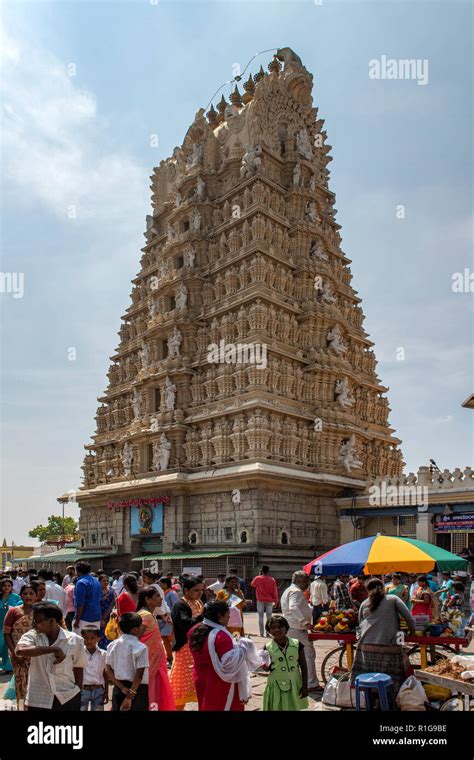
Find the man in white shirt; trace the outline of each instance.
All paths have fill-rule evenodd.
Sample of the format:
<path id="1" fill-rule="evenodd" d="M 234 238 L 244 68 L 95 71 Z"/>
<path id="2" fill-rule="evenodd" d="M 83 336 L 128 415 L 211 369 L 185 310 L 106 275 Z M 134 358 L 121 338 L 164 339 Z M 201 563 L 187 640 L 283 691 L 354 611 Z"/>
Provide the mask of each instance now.
<path id="1" fill-rule="evenodd" d="M 80 711 L 83 670 L 86 664 L 84 645 L 81 637 L 61 627 L 62 613 L 58 606 L 50 602 L 35 603 L 33 614 L 33 628 L 21 636 L 15 651 L 16 656 L 31 658 L 27 690 L 25 700 L 25 707 L 28 711 L 43 710 L 66 711 Z"/>
<path id="2" fill-rule="evenodd" d="M 41 570 L 39 573 L 39 577 L 45 580 L 46 591 L 44 599 L 47 601 L 52 601 L 57 603 L 63 614 L 65 617 L 67 610 L 67 599 L 65 590 L 53 581 L 53 572 L 49 570 Z"/>
<path id="3" fill-rule="evenodd" d="M 114 570 L 112 573 L 113 582 L 112 583 L 112 588 L 117 598 L 121 594 L 124 585 L 123 582 L 123 578 L 124 576 L 121 570 Z"/>
<path id="4" fill-rule="evenodd" d="M 149 667 L 148 648 L 138 640 L 144 629 L 140 615 L 130 612 L 120 616 L 119 625 L 123 635 L 109 644 L 107 648 L 106 669 L 107 677 L 114 685 L 112 697 L 112 711 L 123 710 L 148 711 L 148 687 Z"/>
<path id="5" fill-rule="evenodd" d="M 321 575 L 316 575 L 310 586 L 310 601 L 313 606 L 312 617 L 313 626 L 317 623 L 323 612 L 327 607 L 329 601 L 328 588 Z"/>
<path id="6" fill-rule="evenodd" d="M 312 611 L 303 593 L 309 586 L 309 578 L 303 570 L 293 573 L 292 583 L 281 596 L 280 602 L 283 615 L 289 624 L 288 636 L 296 639 L 304 645 L 308 672 L 308 691 L 322 691 L 316 671 L 316 657 L 313 643 L 309 641 L 308 632 L 312 627 Z"/>
<path id="7" fill-rule="evenodd" d="M 71 565 L 66 568 L 66 574 L 63 579 L 62 584 L 61 584 L 64 589 L 72 582 L 76 574 L 74 565 Z"/>
<path id="8" fill-rule="evenodd" d="M 13 592 L 19 595 L 22 587 L 24 586 L 26 582 L 24 578 L 20 575 L 17 570 L 12 570 L 9 572 L 13 585 Z"/>

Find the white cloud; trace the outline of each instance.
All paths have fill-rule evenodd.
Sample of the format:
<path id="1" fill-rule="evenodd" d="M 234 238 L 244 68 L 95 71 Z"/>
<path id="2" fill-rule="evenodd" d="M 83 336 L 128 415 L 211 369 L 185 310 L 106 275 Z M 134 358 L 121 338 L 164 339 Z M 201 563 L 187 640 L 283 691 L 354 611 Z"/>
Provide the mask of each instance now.
<path id="1" fill-rule="evenodd" d="M 110 147 L 104 152 L 104 144 L 110 144 L 110 131 L 104 119 L 99 117 L 95 94 L 77 85 L 74 77 L 68 75 L 66 64 L 44 49 L 6 37 L 2 40 L 3 118 L 2 134 L 5 177 L 11 181 L 10 190 L 18 191 L 23 200 L 43 203 L 58 216 L 67 218 L 69 207 L 76 206 L 77 220 L 104 219 L 120 220 L 125 211 L 129 214 L 136 210 L 142 210 L 148 193 L 146 169 L 121 150 Z"/>

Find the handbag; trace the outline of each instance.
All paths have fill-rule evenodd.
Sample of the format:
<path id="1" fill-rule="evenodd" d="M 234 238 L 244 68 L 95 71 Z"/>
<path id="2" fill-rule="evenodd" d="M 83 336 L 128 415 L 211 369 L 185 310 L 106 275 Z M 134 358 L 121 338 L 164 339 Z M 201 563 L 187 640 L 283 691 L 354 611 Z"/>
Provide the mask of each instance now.
<path id="1" fill-rule="evenodd" d="M 355 702 L 354 697 L 355 689 L 351 684 L 351 672 L 345 672 L 341 674 L 333 674 L 325 686 L 322 698 L 322 702 L 329 706 L 344 708 L 353 708 Z M 365 695 L 361 692 L 361 706 L 365 708 Z"/>

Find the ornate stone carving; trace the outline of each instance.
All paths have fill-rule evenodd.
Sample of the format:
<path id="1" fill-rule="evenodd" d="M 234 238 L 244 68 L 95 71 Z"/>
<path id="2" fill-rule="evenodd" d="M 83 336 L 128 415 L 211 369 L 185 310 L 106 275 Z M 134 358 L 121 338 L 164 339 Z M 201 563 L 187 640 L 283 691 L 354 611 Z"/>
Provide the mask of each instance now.
<path id="1" fill-rule="evenodd" d="M 341 406 L 345 408 L 349 408 L 353 406 L 355 402 L 355 400 L 352 394 L 349 383 L 346 376 L 336 382 L 335 389 L 336 400 Z"/>
<path id="2" fill-rule="evenodd" d="M 176 394 L 176 387 L 167 375 L 165 382 L 165 391 L 166 395 L 165 404 L 167 410 L 169 411 L 173 410 L 175 406 Z"/>
<path id="3" fill-rule="evenodd" d="M 168 469 L 171 455 L 171 444 L 163 431 L 160 438 L 160 442 L 153 443 L 153 468 L 156 470 L 164 471 Z"/>
<path id="4" fill-rule="evenodd" d="M 354 433 L 350 438 L 341 444 L 339 452 L 339 457 L 340 461 L 345 467 L 346 471 L 350 473 L 352 469 L 361 468 L 363 464 L 363 462 L 357 458 L 357 450 Z"/>
<path id="5" fill-rule="evenodd" d="M 302 128 L 299 131 L 296 136 L 296 146 L 298 154 L 307 160 L 312 162 L 313 155 L 310 138 L 306 129 Z"/>
<path id="6" fill-rule="evenodd" d="M 342 336 L 339 324 L 337 324 L 327 332 L 327 336 L 328 344 L 337 354 L 341 354 L 347 352 L 347 347 L 342 340 Z"/>
<path id="7" fill-rule="evenodd" d="M 175 326 L 174 330 L 167 342 L 169 354 L 170 358 L 177 358 L 180 354 L 180 347 L 182 340 L 182 336 L 180 332 L 176 326 Z"/>
<path id="8" fill-rule="evenodd" d="M 240 172 L 240 176 L 244 179 L 251 176 L 257 172 L 261 164 L 262 148 L 258 145 L 253 146 L 247 143 L 245 152 L 242 161 Z"/>
<path id="9" fill-rule="evenodd" d="M 126 477 L 130 477 L 132 475 L 133 455 L 132 447 L 130 445 L 128 441 L 126 441 L 122 449 L 121 456 L 121 460 L 124 473 Z"/>

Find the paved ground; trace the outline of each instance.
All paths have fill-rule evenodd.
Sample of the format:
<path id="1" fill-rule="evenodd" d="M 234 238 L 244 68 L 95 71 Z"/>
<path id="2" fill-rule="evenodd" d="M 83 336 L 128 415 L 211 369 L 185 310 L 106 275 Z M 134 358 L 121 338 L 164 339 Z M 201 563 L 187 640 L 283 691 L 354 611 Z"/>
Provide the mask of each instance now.
<path id="1" fill-rule="evenodd" d="M 252 711 L 262 710 L 263 696 L 267 676 L 262 673 L 252 674 L 253 695 L 248 704 L 246 709 Z M 261 638 L 258 632 L 258 619 L 256 613 L 247 613 L 244 617 L 245 631 L 255 642 L 257 646 L 262 647 L 268 639 Z M 320 669 L 323 660 L 327 653 L 336 647 L 337 642 L 331 641 L 327 642 L 323 641 L 316 644 L 316 661 L 318 676 L 322 675 Z M 16 705 L 3 699 L 4 693 L 8 685 L 10 678 L 6 676 L 0 675 L 0 710 L 11 709 L 16 709 Z M 310 710 L 329 710 L 338 708 L 329 708 L 323 705 L 320 700 L 320 696 L 317 696 L 315 700 L 310 697 Z M 189 704 L 186 709 L 189 710 L 197 710 L 197 704 Z M 474 652 L 474 639 L 467 650 L 469 652 Z M 105 709 L 111 709 L 109 704 Z"/>

